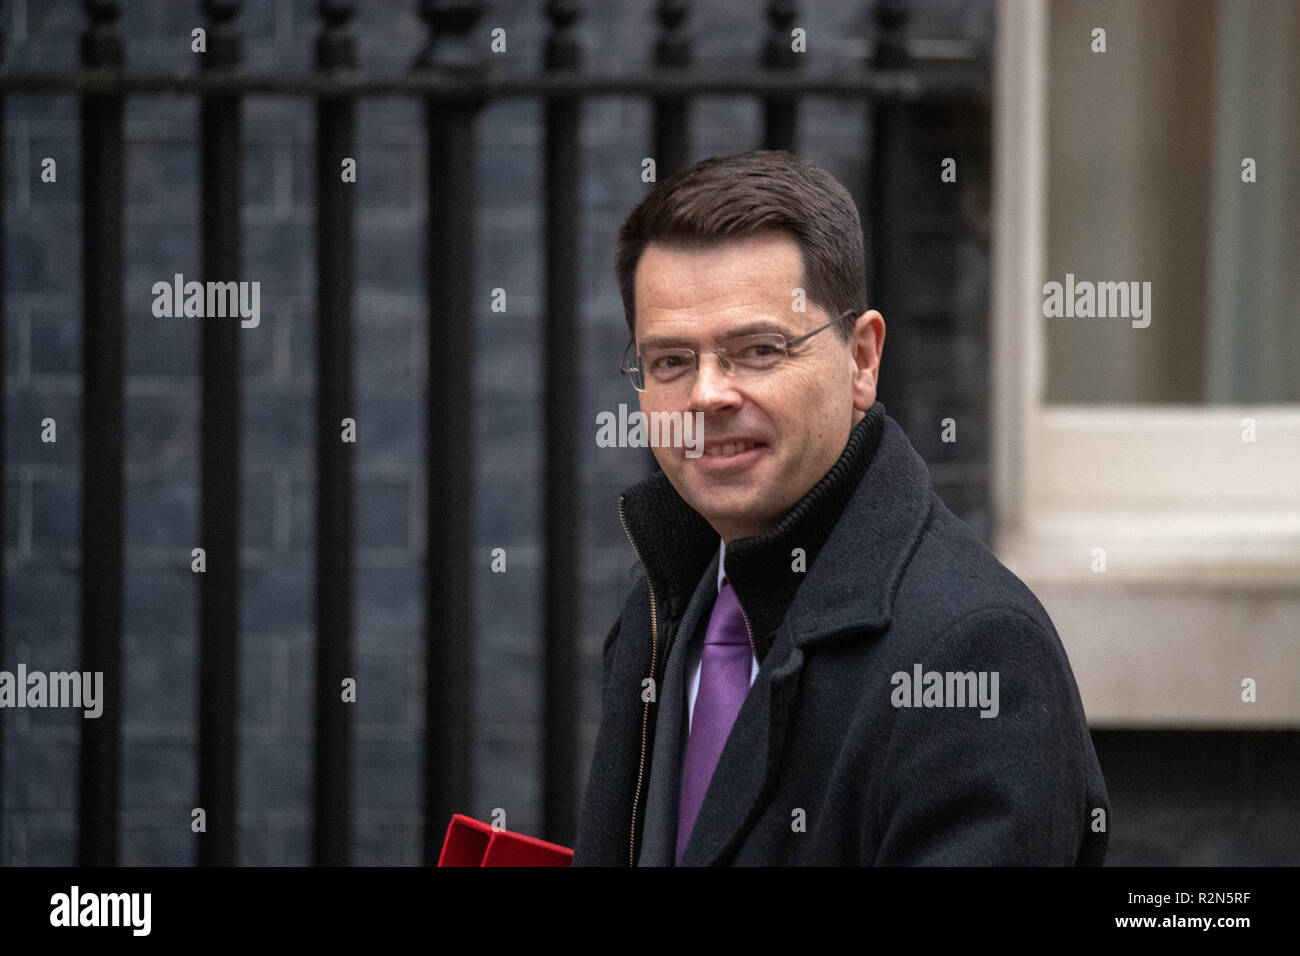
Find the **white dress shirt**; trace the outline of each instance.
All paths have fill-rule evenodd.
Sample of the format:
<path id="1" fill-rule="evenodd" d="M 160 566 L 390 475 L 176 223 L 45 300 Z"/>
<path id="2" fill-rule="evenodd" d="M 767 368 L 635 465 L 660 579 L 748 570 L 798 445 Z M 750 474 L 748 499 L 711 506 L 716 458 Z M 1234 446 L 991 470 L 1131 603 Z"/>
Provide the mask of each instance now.
<path id="1" fill-rule="evenodd" d="M 699 684 L 701 665 L 701 653 L 703 638 L 693 640 L 688 650 L 687 666 L 690 673 L 688 684 L 688 736 L 693 718 L 693 712 Z M 720 549 L 717 580 L 717 587 L 719 591 L 725 578 L 725 541 L 720 541 Z M 759 669 L 759 661 L 751 650 L 751 667 L 750 684 L 751 688 Z"/>

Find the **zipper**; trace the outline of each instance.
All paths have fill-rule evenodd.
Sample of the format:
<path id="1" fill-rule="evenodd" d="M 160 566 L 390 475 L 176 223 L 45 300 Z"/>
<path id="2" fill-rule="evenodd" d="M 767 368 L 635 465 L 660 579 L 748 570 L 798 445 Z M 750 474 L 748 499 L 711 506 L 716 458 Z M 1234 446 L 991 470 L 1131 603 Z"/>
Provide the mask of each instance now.
<path id="1" fill-rule="evenodd" d="M 644 708 L 641 734 L 640 757 L 632 807 L 629 849 L 629 867 L 635 867 L 636 817 L 644 775 L 650 701 L 646 700 Z M 619 518 L 626 535 L 645 571 L 649 591 L 651 634 L 652 641 L 650 674 L 651 680 L 655 680 L 657 653 L 657 617 L 654 591 L 649 575 L 649 570 L 642 557 L 636 542 L 631 535 L 625 519 L 623 498 L 619 499 Z M 655 692 L 656 699 L 658 689 L 656 685 Z"/>
<path id="2" fill-rule="evenodd" d="M 757 659 L 756 645 L 748 616 L 741 603 L 737 593 L 737 605 L 741 612 L 746 627 L 747 635 L 751 647 L 751 651 L 755 659 Z"/>
<path id="3" fill-rule="evenodd" d="M 737 594 L 737 604 L 740 609 L 746 628 L 753 656 L 757 658 L 756 646 L 753 635 L 748 616 L 740 602 Z"/>

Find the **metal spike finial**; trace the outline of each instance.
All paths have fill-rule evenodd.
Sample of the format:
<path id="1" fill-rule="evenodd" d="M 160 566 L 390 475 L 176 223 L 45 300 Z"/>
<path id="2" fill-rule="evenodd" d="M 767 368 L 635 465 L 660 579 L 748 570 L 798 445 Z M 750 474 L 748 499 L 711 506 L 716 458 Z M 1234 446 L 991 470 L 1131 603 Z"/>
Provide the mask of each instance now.
<path id="1" fill-rule="evenodd" d="M 85 0 L 83 8 L 91 21 L 81 39 L 81 58 L 84 65 L 92 67 L 120 67 L 125 63 L 124 42 L 118 22 L 121 14 L 121 4 L 115 0 Z"/>
<path id="2" fill-rule="evenodd" d="M 580 47 L 576 27 L 576 23 L 581 13 L 580 4 L 575 0 L 548 0 L 546 11 L 551 28 L 546 40 L 544 54 L 544 65 L 546 70 L 576 69 L 579 65 L 580 57 Z"/>
<path id="3" fill-rule="evenodd" d="M 906 44 L 906 33 L 907 23 L 910 18 L 910 0 L 876 0 L 875 9 L 875 17 L 877 25 L 874 60 L 876 69 L 900 69 L 908 66 L 909 56 Z"/>
<path id="4" fill-rule="evenodd" d="M 355 14 L 355 3 L 351 0 L 318 0 L 318 14 L 324 23 L 316 42 L 316 60 L 318 67 L 325 69 L 352 68 L 356 67 L 356 36 L 352 24 Z"/>
<path id="5" fill-rule="evenodd" d="M 796 14 L 795 0 L 771 0 L 767 7 L 767 16 L 769 27 L 763 51 L 763 66 L 767 69 L 787 69 L 795 67 L 799 62 L 799 56 L 794 50 L 791 43 L 791 30 Z"/>
<path id="6" fill-rule="evenodd" d="M 204 13 L 213 25 L 227 26 L 236 18 L 242 5 L 242 0 L 204 0 L 203 5 Z"/>
<path id="7" fill-rule="evenodd" d="M 656 42 L 655 53 L 655 63 L 660 66 L 674 68 L 683 68 L 691 65 L 691 46 L 685 23 L 689 9 L 685 0 L 660 0 L 656 8 L 656 17 L 660 26 L 660 34 Z"/>
<path id="8" fill-rule="evenodd" d="M 477 70 L 482 69 L 482 55 L 471 35 L 483 12 L 481 0 L 421 0 L 419 7 L 420 16 L 425 21 L 429 40 L 416 58 L 415 69 L 428 70 L 432 69 Z"/>

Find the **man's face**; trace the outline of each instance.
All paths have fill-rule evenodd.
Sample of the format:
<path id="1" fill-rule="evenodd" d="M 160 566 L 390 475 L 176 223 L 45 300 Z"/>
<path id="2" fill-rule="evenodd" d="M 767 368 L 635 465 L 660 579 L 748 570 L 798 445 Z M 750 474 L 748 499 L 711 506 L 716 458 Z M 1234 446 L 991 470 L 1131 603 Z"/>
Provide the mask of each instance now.
<path id="1" fill-rule="evenodd" d="M 688 448 L 661 446 L 653 448 L 657 461 L 679 494 L 727 541 L 765 532 L 824 475 L 842 454 L 852 427 L 872 405 L 885 327 L 879 312 L 861 314 L 848 344 L 830 327 L 794 349 L 784 362 L 765 372 L 723 371 L 715 354 L 700 355 L 698 372 L 669 385 L 658 385 L 648 373 L 640 397 L 641 412 L 703 413 L 704 455 L 687 457 Z M 804 312 L 793 311 L 794 290 L 803 286 L 800 247 L 787 232 L 770 231 L 700 251 L 676 252 L 651 244 L 644 252 L 635 275 L 637 346 L 642 352 L 651 341 L 703 350 L 722 346 L 728 335 L 759 323 L 792 339 L 824 325 L 834 317 L 811 303 Z"/>

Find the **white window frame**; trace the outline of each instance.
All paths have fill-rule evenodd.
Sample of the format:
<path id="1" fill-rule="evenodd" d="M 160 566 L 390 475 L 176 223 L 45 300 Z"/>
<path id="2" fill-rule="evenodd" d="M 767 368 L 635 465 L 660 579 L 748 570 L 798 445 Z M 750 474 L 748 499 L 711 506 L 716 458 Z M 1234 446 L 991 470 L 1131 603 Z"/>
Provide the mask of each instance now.
<path id="1" fill-rule="evenodd" d="M 1045 402 L 1046 351 L 1043 303 L 1047 233 L 1048 4 L 1043 0 L 999 0 L 994 65 L 994 131 L 991 455 L 995 553 L 1028 584 L 1093 581 L 1203 584 L 1300 590 L 1300 405 L 1050 405 Z M 1242 441 L 1243 419 L 1254 420 L 1255 442 Z M 1105 575 L 1094 570 L 1095 548 L 1105 549 Z"/>
<path id="2" fill-rule="evenodd" d="M 1089 723 L 1093 728 L 1300 728 L 1300 668 L 1295 666 L 1300 608 L 1300 406 L 1050 405 L 1045 402 L 1046 350 L 1042 290 L 1046 253 L 1048 18 L 1047 0 L 998 0 L 994 63 L 991 459 L 995 555 L 1029 586 L 1050 614 L 1070 660 Z M 1242 418 L 1255 419 L 1256 443 L 1241 443 Z M 1105 573 L 1096 572 L 1096 548 L 1105 549 Z"/>

